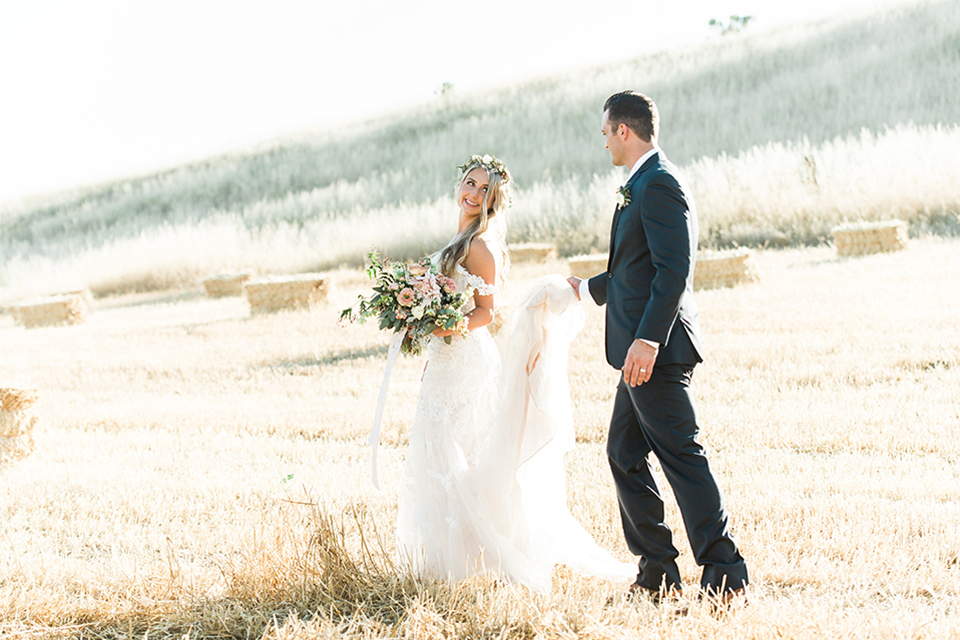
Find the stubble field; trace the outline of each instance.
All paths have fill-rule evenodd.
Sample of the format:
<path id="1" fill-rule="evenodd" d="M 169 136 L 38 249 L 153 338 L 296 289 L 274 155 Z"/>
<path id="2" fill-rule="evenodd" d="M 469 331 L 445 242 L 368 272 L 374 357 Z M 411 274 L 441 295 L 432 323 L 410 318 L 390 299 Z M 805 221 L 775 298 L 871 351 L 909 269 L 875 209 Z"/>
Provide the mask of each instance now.
<path id="1" fill-rule="evenodd" d="M 417 583 L 390 566 L 397 491 L 423 358 L 401 358 L 391 380 L 381 451 L 382 494 L 370 487 L 367 435 L 384 365 L 387 338 L 371 326 L 337 326 L 336 317 L 367 285 L 360 271 L 333 271 L 334 289 L 327 304 L 313 311 L 252 316 L 243 298 L 207 299 L 199 289 L 96 299 L 85 325 L 26 330 L 0 315 L 0 384 L 40 389 L 35 453 L 21 462 L 0 467 L 0 636 L 15 638 L 269 638 L 380 637 L 521 638 L 860 637 L 960 638 L 960 294 L 960 240 L 914 239 L 905 252 L 839 259 L 831 246 L 755 252 L 759 283 L 697 293 L 708 354 L 693 383 L 704 433 L 753 582 L 750 605 L 718 617 L 691 597 L 687 616 L 622 597 L 625 586 L 579 578 L 560 568 L 549 598 L 483 579 L 455 585 Z M 602 310 L 588 309 L 587 324 L 571 351 L 571 379 L 579 445 L 567 458 L 570 507 L 602 544 L 628 560 L 603 447 L 616 376 L 602 359 Z M 516 297 L 541 274 L 568 271 L 564 262 L 514 266 L 508 298 Z M 700 576 L 684 540 L 680 517 L 668 495 L 668 518 L 678 537 L 684 579 L 695 584 Z"/>

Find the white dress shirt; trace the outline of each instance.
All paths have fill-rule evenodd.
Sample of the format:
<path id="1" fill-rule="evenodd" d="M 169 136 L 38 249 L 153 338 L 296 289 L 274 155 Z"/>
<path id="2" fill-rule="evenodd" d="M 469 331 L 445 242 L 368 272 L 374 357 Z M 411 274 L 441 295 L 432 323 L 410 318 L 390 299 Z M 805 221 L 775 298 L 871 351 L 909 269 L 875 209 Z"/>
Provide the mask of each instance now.
<path id="1" fill-rule="evenodd" d="M 633 166 L 624 184 L 626 184 L 647 160 L 652 156 L 660 151 L 659 146 L 655 146 L 638 159 L 638 160 Z M 599 306 L 593 298 L 589 291 L 588 280 L 585 278 L 580 281 L 578 292 L 581 301 L 588 300 L 596 306 Z M 659 343 L 641 338 L 640 340 L 656 348 L 659 348 Z"/>

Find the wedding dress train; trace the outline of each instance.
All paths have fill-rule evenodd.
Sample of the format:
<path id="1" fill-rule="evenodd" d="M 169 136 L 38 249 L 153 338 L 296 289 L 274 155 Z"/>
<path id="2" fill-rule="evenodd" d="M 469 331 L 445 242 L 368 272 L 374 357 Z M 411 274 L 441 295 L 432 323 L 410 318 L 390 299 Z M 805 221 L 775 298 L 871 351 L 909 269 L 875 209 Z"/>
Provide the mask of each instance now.
<path id="1" fill-rule="evenodd" d="M 562 563 L 584 574 L 627 580 L 635 578 L 636 565 L 619 562 L 597 544 L 569 512 L 566 502 L 563 456 L 575 444 L 567 377 L 568 348 L 583 324 L 583 312 L 569 283 L 559 275 L 542 278 L 525 294 L 496 343 L 486 327 L 470 332 L 466 338 L 454 338 L 449 345 L 439 338 L 429 341 L 429 361 L 422 381 L 400 493 L 397 529 L 398 552 L 417 574 L 457 580 L 476 574 L 491 573 L 542 592 L 549 591 L 553 566 Z M 459 266 L 456 284 L 489 295 L 497 290 Z"/>

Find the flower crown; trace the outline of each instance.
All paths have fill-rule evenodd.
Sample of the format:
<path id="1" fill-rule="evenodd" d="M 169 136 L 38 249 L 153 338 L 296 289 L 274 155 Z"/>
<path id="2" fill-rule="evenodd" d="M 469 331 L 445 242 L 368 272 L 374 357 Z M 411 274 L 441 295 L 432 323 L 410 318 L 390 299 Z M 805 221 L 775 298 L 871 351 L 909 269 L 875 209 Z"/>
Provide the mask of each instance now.
<path id="1" fill-rule="evenodd" d="M 500 175 L 503 184 L 509 183 L 511 178 L 505 166 L 500 160 L 488 154 L 482 156 L 473 154 L 465 164 L 456 167 L 465 174 L 471 169 L 478 166 L 483 168 L 489 172 L 492 171 Z"/>

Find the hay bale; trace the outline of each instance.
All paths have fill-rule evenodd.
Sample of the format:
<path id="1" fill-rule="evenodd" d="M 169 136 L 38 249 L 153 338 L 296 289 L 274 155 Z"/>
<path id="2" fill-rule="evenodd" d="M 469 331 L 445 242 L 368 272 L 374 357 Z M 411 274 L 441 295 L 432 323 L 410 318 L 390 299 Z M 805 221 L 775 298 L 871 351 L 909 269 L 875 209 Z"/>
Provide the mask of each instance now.
<path id="1" fill-rule="evenodd" d="M 324 300 L 328 290 L 328 279 L 325 275 L 313 273 L 288 276 L 273 276 L 246 282 L 243 287 L 252 313 L 269 313 L 287 309 L 308 309 Z"/>
<path id="2" fill-rule="evenodd" d="M 37 417 L 33 412 L 32 407 L 38 398 L 37 390 L 32 390 L 9 388 L 0 388 L 0 463 L 12 462 L 26 457 L 33 451 L 35 444 L 33 437 L 33 430 L 37 421 Z"/>
<path id="3" fill-rule="evenodd" d="M 0 388 L 0 410 L 12 412 L 22 411 L 28 409 L 34 405 L 39 398 L 38 390 L 32 389 L 6 388 Z"/>
<path id="4" fill-rule="evenodd" d="M 85 322 L 87 303 L 91 296 L 88 290 L 80 290 L 33 299 L 18 303 L 10 307 L 10 312 L 16 322 L 27 328 L 43 326 L 70 325 Z"/>
<path id="5" fill-rule="evenodd" d="M 725 287 L 732 287 L 738 284 L 757 281 L 759 277 L 752 262 L 752 253 L 745 248 L 726 251 L 708 251 L 698 254 L 695 265 L 694 284 L 694 289 L 709 289 Z"/>
<path id="6" fill-rule="evenodd" d="M 544 262 L 557 257 L 556 247 L 552 244 L 530 243 L 524 243 L 520 244 L 512 244 L 508 246 L 511 262 Z"/>
<path id="7" fill-rule="evenodd" d="M 251 279 L 249 274 L 219 274 L 203 280 L 203 284 L 207 295 L 214 298 L 221 297 L 238 296 L 242 296 L 244 292 L 244 283 Z"/>
<path id="8" fill-rule="evenodd" d="M 594 255 L 584 255 L 572 257 L 568 259 L 568 267 L 571 275 L 581 278 L 588 278 L 604 272 L 607 268 L 608 254 L 596 254 Z"/>
<path id="9" fill-rule="evenodd" d="M 909 236 L 906 223 L 899 220 L 851 223 L 838 226 L 831 230 L 837 251 L 839 256 L 862 255 L 884 252 L 898 251 L 906 248 Z"/>
<path id="10" fill-rule="evenodd" d="M 746 248 L 732 251 L 720 252 L 707 252 L 699 254 L 696 262 L 694 284 L 696 288 L 705 288 L 728 287 L 743 282 L 757 281 L 758 277 L 751 261 L 751 254 Z M 567 259 L 571 275 L 581 278 L 589 278 L 605 271 L 607 267 L 608 254 L 598 254 L 594 255 L 574 257 Z"/>

